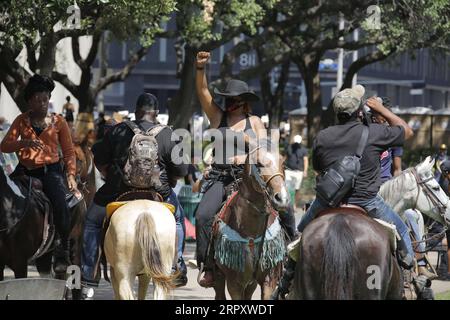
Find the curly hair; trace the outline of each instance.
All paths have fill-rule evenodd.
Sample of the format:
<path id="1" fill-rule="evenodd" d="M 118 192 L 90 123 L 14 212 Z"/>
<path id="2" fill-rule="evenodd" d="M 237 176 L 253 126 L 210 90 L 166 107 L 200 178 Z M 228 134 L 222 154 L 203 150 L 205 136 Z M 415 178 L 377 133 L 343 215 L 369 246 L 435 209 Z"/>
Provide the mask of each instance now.
<path id="1" fill-rule="evenodd" d="M 51 96 L 51 93 L 55 87 L 54 81 L 50 78 L 46 76 L 42 76 L 38 74 L 34 74 L 29 80 L 24 90 L 24 96 L 26 101 L 28 101 L 35 93 L 46 92 Z"/>

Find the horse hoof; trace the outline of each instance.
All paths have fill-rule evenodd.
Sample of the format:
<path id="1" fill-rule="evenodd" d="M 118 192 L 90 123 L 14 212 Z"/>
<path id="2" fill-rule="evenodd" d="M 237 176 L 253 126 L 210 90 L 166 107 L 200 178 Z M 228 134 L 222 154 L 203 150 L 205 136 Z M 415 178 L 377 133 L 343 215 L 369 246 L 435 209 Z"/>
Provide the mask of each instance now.
<path id="1" fill-rule="evenodd" d="M 200 286 L 205 288 L 209 288 L 214 286 L 214 282 L 213 273 L 210 271 L 205 271 L 205 272 L 202 279 L 201 278 L 198 282 Z"/>
<path id="2" fill-rule="evenodd" d="M 186 285 L 188 281 L 188 279 L 186 275 L 182 275 L 182 274 L 180 275 L 176 278 L 174 282 L 176 287 L 181 287 L 186 286 Z"/>

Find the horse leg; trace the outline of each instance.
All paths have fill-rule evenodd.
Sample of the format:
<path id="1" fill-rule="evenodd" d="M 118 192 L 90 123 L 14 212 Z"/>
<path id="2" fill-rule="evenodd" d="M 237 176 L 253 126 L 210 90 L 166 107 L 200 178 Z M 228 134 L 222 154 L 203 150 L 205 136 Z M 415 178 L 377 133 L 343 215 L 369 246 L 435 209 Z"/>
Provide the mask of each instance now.
<path id="1" fill-rule="evenodd" d="M 4 279 L 4 271 L 5 265 L 1 264 L 3 265 L 0 265 L 0 281 L 3 281 Z"/>
<path id="2" fill-rule="evenodd" d="M 228 292 L 232 300 L 243 300 L 244 298 L 244 294 L 245 290 L 239 282 L 235 280 L 232 281 L 227 281 L 227 286 Z"/>
<path id="3" fill-rule="evenodd" d="M 275 283 L 274 281 L 270 279 L 269 275 L 267 275 L 262 283 L 260 283 L 261 291 L 261 300 L 270 300 L 270 298 L 275 288 Z"/>
<path id="4" fill-rule="evenodd" d="M 13 269 L 14 273 L 16 279 L 21 278 L 27 278 L 28 265 L 26 260 L 21 263 L 16 264 L 14 268 L 10 268 Z"/>
<path id="5" fill-rule="evenodd" d="M 154 290 L 153 297 L 154 295 L 154 300 L 166 300 L 167 298 L 166 292 L 164 290 L 160 285 L 156 284 L 154 284 Z"/>
<path id="6" fill-rule="evenodd" d="M 243 299 L 246 300 L 251 300 L 253 294 L 256 289 L 258 284 L 255 282 L 254 282 L 250 284 L 244 289 Z"/>
<path id="7" fill-rule="evenodd" d="M 225 279 L 224 274 L 220 271 L 218 270 L 215 274 L 215 282 L 214 286 L 215 294 L 215 300 L 226 300 L 225 287 Z"/>
<path id="8" fill-rule="evenodd" d="M 112 285 L 114 293 L 114 296 L 117 301 L 119 298 L 119 292 L 118 287 L 119 289 L 119 284 L 116 277 L 115 276 L 114 268 L 111 265 L 110 267 L 111 285 Z"/>
<path id="9" fill-rule="evenodd" d="M 145 298 L 149 284 L 150 280 L 150 278 L 148 275 L 144 274 L 138 276 L 138 299 L 141 300 L 145 300 Z"/>
<path id="10" fill-rule="evenodd" d="M 37 270 L 39 273 L 40 277 L 45 278 L 51 278 L 52 257 L 53 252 L 51 251 L 46 253 L 42 256 L 36 259 L 36 262 L 35 262 Z"/>
<path id="11" fill-rule="evenodd" d="M 135 297 L 133 293 L 132 285 L 134 278 L 133 276 L 127 273 L 123 272 L 119 269 L 120 270 L 115 270 L 115 276 L 117 276 L 118 290 L 118 298 L 121 300 L 135 300 Z"/>

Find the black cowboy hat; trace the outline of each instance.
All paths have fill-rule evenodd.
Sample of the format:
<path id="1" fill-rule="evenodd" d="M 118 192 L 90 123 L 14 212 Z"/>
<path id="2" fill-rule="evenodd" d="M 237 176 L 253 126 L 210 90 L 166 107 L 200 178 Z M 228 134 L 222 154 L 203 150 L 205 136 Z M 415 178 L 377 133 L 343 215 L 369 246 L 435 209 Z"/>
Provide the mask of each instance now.
<path id="1" fill-rule="evenodd" d="M 239 97 L 246 101 L 259 101 L 260 99 L 253 91 L 249 90 L 248 84 L 245 82 L 240 80 L 232 79 L 227 83 L 227 85 L 224 91 L 220 91 L 218 88 L 214 88 L 214 93 L 221 96 L 226 97 L 224 98 L 231 97 Z"/>

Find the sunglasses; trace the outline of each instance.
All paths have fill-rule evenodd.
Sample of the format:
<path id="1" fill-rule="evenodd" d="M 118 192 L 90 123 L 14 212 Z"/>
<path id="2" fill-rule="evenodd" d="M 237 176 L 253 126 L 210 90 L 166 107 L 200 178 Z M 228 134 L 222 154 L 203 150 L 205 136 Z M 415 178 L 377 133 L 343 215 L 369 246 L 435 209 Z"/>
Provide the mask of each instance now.
<path id="1" fill-rule="evenodd" d="M 247 102 L 245 100 L 234 98 L 230 98 L 226 99 L 226 107 L 227 109 L 231 107 L 233 107 L 233 109 L 236 109 L 245 106 Z"/>

